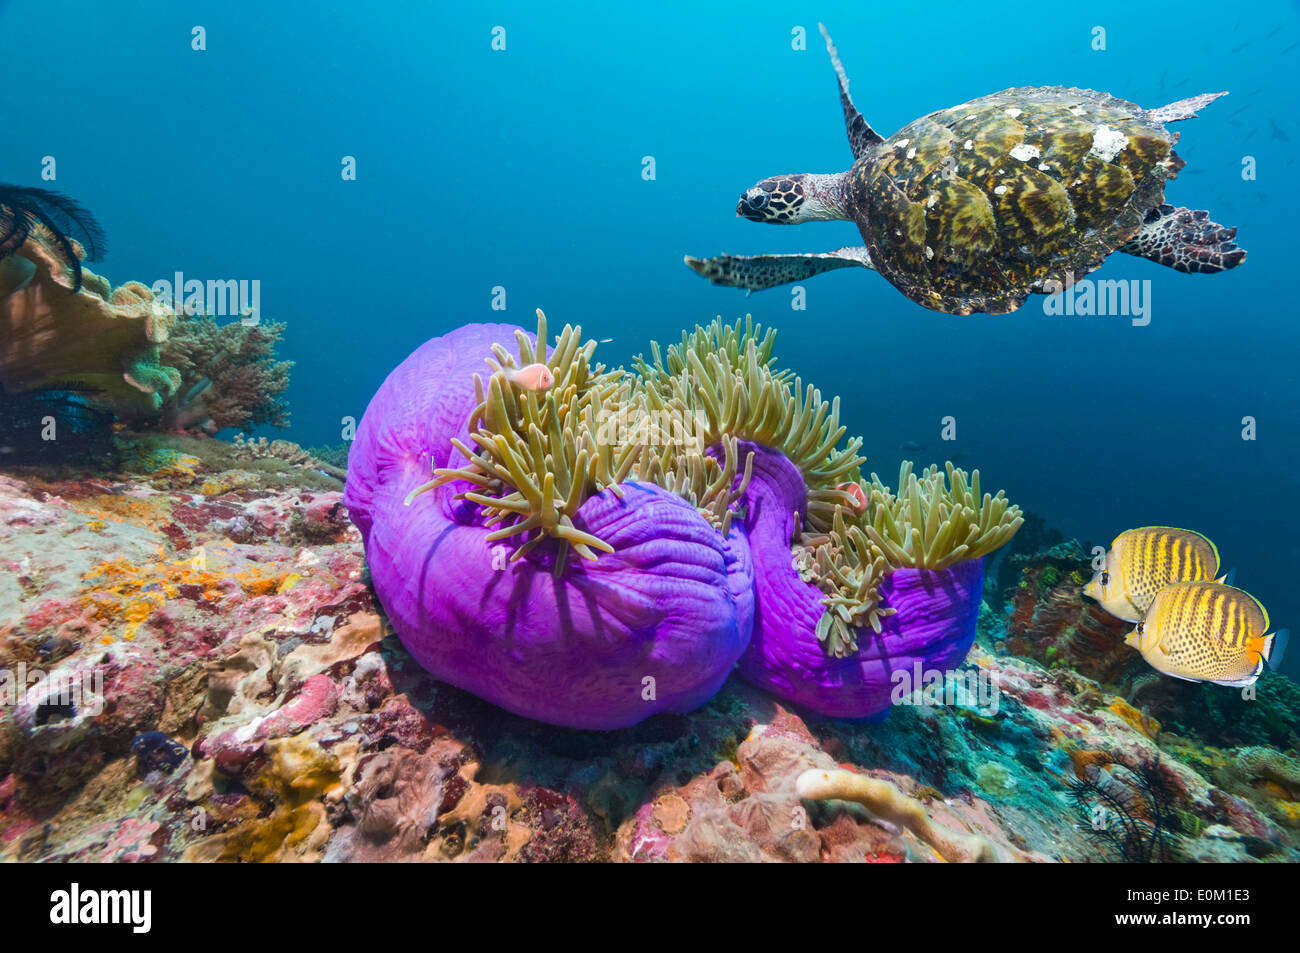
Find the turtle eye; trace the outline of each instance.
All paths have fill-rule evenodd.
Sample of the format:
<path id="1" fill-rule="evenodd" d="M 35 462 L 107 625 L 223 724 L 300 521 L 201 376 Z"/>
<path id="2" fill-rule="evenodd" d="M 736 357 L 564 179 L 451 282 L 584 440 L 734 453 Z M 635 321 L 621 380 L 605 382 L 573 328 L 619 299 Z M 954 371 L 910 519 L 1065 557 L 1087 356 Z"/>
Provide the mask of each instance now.
<path id="1" fill-rule="evenodd" d="M 757 191 L 749 196 L 748 203 L 753 210 L 760 211 L 767 208 L 770 203 L 770 197 L 768 193 L 763 191 Z"/>

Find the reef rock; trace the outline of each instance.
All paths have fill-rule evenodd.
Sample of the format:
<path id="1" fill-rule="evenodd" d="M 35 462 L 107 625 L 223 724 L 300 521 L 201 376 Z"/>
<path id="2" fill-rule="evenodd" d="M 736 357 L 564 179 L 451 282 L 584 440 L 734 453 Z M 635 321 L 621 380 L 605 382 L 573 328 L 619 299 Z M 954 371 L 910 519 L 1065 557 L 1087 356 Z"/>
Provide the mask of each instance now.
<path id="1" fill-rule="evenodd" d="M 983 858 L 1009 862 L 1118 860 L 1081 817 L 1072 792 L 1103 763 L 1160 761 L 1178 824 L 1164 833 L 1178 859 L 1300 860 L 1295 755 L 1256 744 L 1216 749 L 1191 732 L 1173 734 L 1158 711 L 1144 714 L 1104 685 L 1070 668 L 981 648 L 1010 642 L 1016 618 L 984 612 L 980 640 L 959 672 L 981 691 L 909 697 L 883 724 L 810 716 L 733 677 L 707 704 L 687 713 L 657 715 L 629 728 L 601 733 L 539 724 L 435 680 L 406 651 L 379 611 L 367 579 L 360 538 L 340 507 L 340 485 L 319 471 L 282 460 L 241 461 L 220 441 L 149 438 L 126 455 L 128 471 L 93 475 L 0 474 L 0 687 L 15 703 L 0 705 L 0 860 L 159 861 L 772 861 L 938 862 L 945 843 L 987 844 Z M 801 775 L 843 770 L 888 794 L 876 814 L 858 802 L 805 799 Z M 1022 609 L 1043 619 L 1053 590 L 1030 586 Z"/>
<path id="2" fill-rule="evenodd" d="M 1070 541 L 1033 556 L 1012 555 L 1010 563 L 1020 569 L 1017 587 L 1010 591 L 1011 613 L 1005 632 L 1005 648 L 1011 653 L 1035 658 L 1047 665 L 1062 665 L 1100 682 L 1114 685 L 1129 668 L 1143 664 L 1136 652 L 1124 645 L 1124 638 L 1133 625 L 1115 618 L 1082 596 L 1082 587 L 1088 580 L 1088 564 L 1077 542 Z"/>

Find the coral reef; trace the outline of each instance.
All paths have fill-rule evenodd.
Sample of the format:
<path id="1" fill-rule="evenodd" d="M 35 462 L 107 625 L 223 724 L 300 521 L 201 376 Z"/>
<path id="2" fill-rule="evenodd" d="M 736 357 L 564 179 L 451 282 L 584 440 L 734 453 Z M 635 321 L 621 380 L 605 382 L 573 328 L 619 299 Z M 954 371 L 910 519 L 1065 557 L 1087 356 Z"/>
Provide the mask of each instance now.
<path id="1" fill-rule="evenodd" d="M 0 187 L 0 364 L 0 386 L 9 401 L 29 391 L 78 391 L 97 406 L 133 423 L 175 430 L 239 428 L 246 430 L 262 424 L 288 426 L 288 406 L 283 398 L 292 362 L 275 360 L 274 349 L 284 330 L 283 323 L 219 323 L 209 316 L 181 316 L 143 284 L 132 280 L 117 288 L 82 265 L 83 246 L 44 225 L 45 215 L 30 220 L 12 217 Z M 59 219 L 74 222 L 75 207 Z"/>
<path id="2" fill-rule="evenodd" d="M 162 422 L 166 428 L 180 430 L 199 428 L 214 432 L 233 426 L 246 431 L 263 424 L 284 428 L 289 425 L 289 411 L 284 396 L 293 362 L 276 360 L 273 352 L 285 329 L 284 323 L 268 322 L 245 324 L 241 319 L 220 324 L 214 317 L 199 315 L 182 315 L 162 348 L 162 359 L 180 373 L 179 383 L 163 408 Z"/>
<path id="3" fill-rule="evenodd" d="M 264 436 L 254 440 L 246 440 L 242 434 L 236 434 L 233 443 L 233 455 L 240 460 L 279 459 L 293 466 L 319 470 L 340 480 L 346 479 L 346 468 L 340 468 L 317 458 L 312 454 L 295 443 L 285 440 L 276 440 L 268 442 Z"/>
<path id="4" fill-rule="evenodd" d="M 983 614 L 981 638 L 958 672 L 986 683 L 996 706 L 962 698 L 899 705 L 888 721 L 873 725 L 804 715 L 735 678 L 702 706 L 686 714 L 661 714 L 616 732 L 580 731 L 531 722 L 435 679 L 407 652 L 382 616 L 366 579 L 359 534 L 343 515 L 337 481 L 280 460 L 239 461 L 221 440 L 156 435 L 133 448 L 149 471 L 75 480 L 0 474 L 0 696 L 16 703 L 0 705 L 0 860 L 159 862 L 179 860 L 662 861 L 693 860 L 936 862 L 961 856 L 918 835 L 919 812 L 963 843 L 987 843 L 999 861 L 1100 861 L 1113 856 L 1076 814 L 1070 792 L 1081 771 L 1112 761 L 1128 766 L 1158 758 L 1180 823 L 1168 836 L 1174 858 L 1210 861 L 1300 861 L 1300 809 L 1288 784 L 1296 761 L 1259 742 L 1216 749 L 1191 732 L 1145 732 L 1114 690 L 1065 667 L 989 651 L 1004 640 L 1004 618 Z M 879 783 L 896 811 L 801 798 L 800 775 L 844 770 Z M 54 691 L 61 684 L 87 687 L 79 698 Z M 309 543 L 293 514 L 315 526 Z"/>
<path id="5" fill-rule="evenodd" d="M 89 392 L 119 413 L 149 413 L 157 410 L 179 388 L 182 376 L 162 359 L 160 348 L 168 342 L 177 320 L 170 306 L 137 281 L 113 288 L 108 281 L 79 265 L 80 284 L 68 274 L 68 268 L 51 246 L 58 244 L 47 230 L 38 225 L 12 257 L 3 260 L 10 269 L 17 260 L 32 266 L 20 286 L 0 295 L 0 384 L 9 395 L 44 389 L 80 390 Z"/>
<path id="6" fill-rule="evenodd" d="M 427 426 L 362 425 L 345 496 L 337 467 L 290 442 L 122 432 L 113 459 L 91 474 L 50 467 L 5 467 L 0 490 L 0 861 L 800 861 L 883 862 L 1300 861 L 1300 688 L 1267 674 L 1246 694 L 1154 677 L 1078 592 L 1089 570 L 1078 542 L 1013 554 L 1006 610 L 982 601 L 985 554 L 1016 531 L 1019 512 L 956 467 L 902 472 L 896 491 L 862 475 L 832 403 L 771 364 L 771 337 L 749 327 L 717 325 L 691 333 L 633 373 L 599 367 L 573 330 L 553 347 L 503 326 L 427 343 L 384 386 Z M 556 382 L 540 392 L 502 383 L 543 356 Z M 561 722 L 587 710 L 596 732 L 533 721 L 500 705 Z M 824 716 L 842 703 L 853 716 L 889 707 L 884 722 Z M 491 347 L 513 337 L 519 356 Z M 102 283 L 86 270 L 84 296 Z M 403 501 L 431 477 L 437 487 Z"/>

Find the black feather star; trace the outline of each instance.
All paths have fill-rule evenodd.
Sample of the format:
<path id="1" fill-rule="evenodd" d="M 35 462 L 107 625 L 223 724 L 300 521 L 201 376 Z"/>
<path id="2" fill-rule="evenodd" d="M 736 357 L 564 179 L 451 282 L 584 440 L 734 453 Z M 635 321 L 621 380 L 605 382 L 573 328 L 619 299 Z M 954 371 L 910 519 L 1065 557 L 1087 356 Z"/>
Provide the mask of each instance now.
<path id="1" fill-rule="evenodd" d="M 1110 856 L 1127 863 L 1169 862 L 1174 856 L 1174 836 L 1182 832 L 1182 823 L 1176 806 L 1178 797 L 1167 767 L 1156 758 L 1127 763 L 1108 757 L 1103 763 L 1090 765 L 1086 779 L 1070 778 L 1069 797 L 1081 816 L 1082 826 Z"/>
<path id="2" fill-rule="evenodd" d="M 73 237 L 81 242 L 88 261 L 98 261 L 103 255 L 107 246 L 104 231 L 92 214 L 73 199 L 54 191 L 0 183 L 0 259 L 16 254 L 39 222 L 48 230 L 62 249 L 74 275 L 73 294 L 81 289 L 82 275 L 80 260 L 72 244 Z"/>

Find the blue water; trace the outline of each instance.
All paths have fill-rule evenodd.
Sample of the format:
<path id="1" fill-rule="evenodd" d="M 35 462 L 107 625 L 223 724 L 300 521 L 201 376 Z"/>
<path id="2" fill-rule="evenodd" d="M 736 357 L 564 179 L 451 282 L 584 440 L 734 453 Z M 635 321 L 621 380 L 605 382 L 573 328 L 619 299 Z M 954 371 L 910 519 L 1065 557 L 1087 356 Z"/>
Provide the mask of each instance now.
<path id="1" fill-rule="evenodd" d="M 962 450 L 986 481 L 1065 532 L 1103 545 L 1127 526 L 1173 523 L 1211 536 L 1243 585 L 1270 607 L 1274 623 L 1300 629 L 1299 421 L 1297 414 L 1296 87 L 1300 24 L 1296 3 L 1151 5 L 791 3 L 605 5 L 400 3 L 108 3 L 13 0 L 0 4 L 0 43 L 12 82 L 0 143 L 0 181 L 59 188 L 92 209 L 109 232 L 110 254 L 96 269 L 118 282 L 186 276 L 261 280 L 263 315 L 289 324 L 281 354 L 294 360 L 290 438 L 306 445 L 337 442 L 342 417 L 358 417 L 385 374 L 422 341 L 467 321 L 508 320 L 531 326 L 534 307 L 610 342 L 598 354 L 611 366 L 714 315 L 754 317 L 780 329 L 778 357 L 828 394 L 840 394 L 844 421 L 864 437 L 868 466 L 892 484 L 903 455 L 928 463 Z M 1012 316 L 944 316 L 913 305 L 878 275 L 852 268 L 807 281 L 807 311 L 794 311 L 785 287 L 751 295 L 710 285 L 682 265 L 682 254 L 823 251 L 861 242 L 850 222 L 775 229 L 735 218 L 737 195 L 758 179 L 780 172 L 844 170 L 850 162 L 832 71 L 815 26 L 820 17 L 833 32 L 863 114 L 885 136 L 920 115 L 1013 85 L 1090 86 L 1151 107 L 1208 90 L 1232 93 L 1177 129 L 1186 169 L 1166 197 L 1236 226 L 1250 259 L 1233 273 L 1193 277 L 1117 254 L 1095 277 L 1152 281 L 1152 323 L 1135 328 L 1127 317 L 1048 317 L 1038 296 Z M 956 417 L 958 441 L 940 444 L 940 418 Z M 40 182 L 40 159 L 57 157 L 58 180 Z M 1258 440 L 1240 439 L 1245 415 L 1257 418 Z M 357 157 L 357 181 L 340 178 L 345 155 Z M 206 27 L 207 50 L 191 50 L 193 26 Z M 506 312 L 491 310 L 493 286 L 506 288 Z M 506 50 L 491 50 L 493 26 L 506 28 Z M 790 48 L 794 26 L 807 30 L 807 50 Z M 1243 157 L 1255 157 L 1257 179 L 1242 179 Z M 656 179 L 642 179 L 642 157 L 654 156 Z M 1091 49 L 1096 26 L 1106 29 L 1106 50 Z"/>

